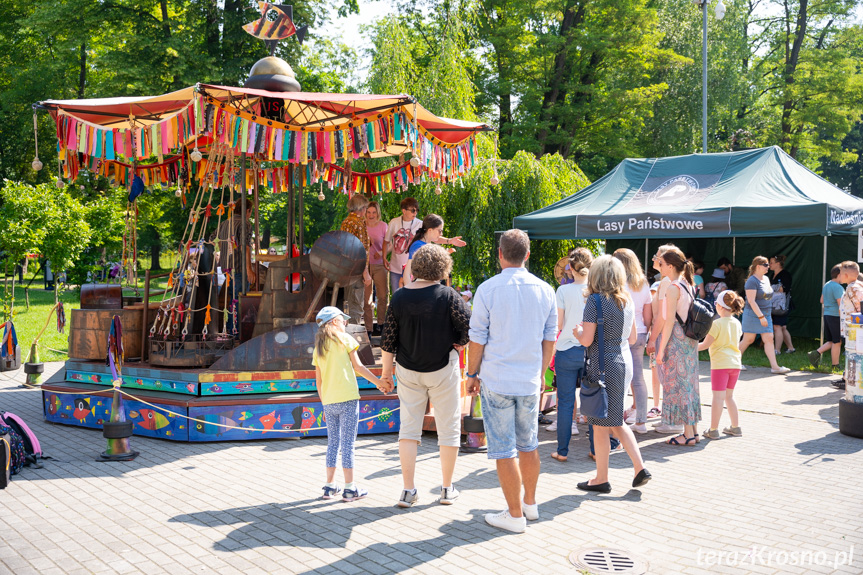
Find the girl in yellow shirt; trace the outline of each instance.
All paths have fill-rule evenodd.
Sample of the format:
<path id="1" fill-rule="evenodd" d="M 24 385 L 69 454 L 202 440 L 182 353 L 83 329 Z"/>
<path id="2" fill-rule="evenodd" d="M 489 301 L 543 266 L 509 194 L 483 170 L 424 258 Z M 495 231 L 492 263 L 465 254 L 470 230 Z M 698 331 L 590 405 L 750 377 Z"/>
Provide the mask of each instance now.
<path id="1" fill-rule="evenodd" d="M 741 369 L 741 353 L 738 345 L 743 334 L 741 323 L 733 316 L 742 313 L 745 301 L 736 293 L 730 290 L 724 290 L 716 299 L 716 310 L 720 319 L 715 319 L 708 334 L 698 347 L 698 351 L 709 350 L 711 362 L 711 383 L 713 394 L 710 428 L 702 434 L 707 439 L 719 439 L 718 425 L 723 410 L 723 406 L 727 406 L 732 425 L 723 429 L 723 433 L 734 436 L 742 435 L 738 419 L 738 410 L 732 395 Z"/>
<path id="2" fill-rule="evenodd" d="M 344 331 L 348 316 L 333 306 L 326 306 L 318 313 L 316 318 L 319 328 L 315 338 L 312 361 L 316 368 L 316 389 L 323 405 L 328 437 L 326 460 L 327 483 L 323 488 L 323 499 L 334 499 L 342 492 L 342 500 L 350 502 L 364 497 L 369 493 L 355 484 L 353 480 L 354 454 L 354 445 L 358 430 L 359 402 L 359 392 L 355 372 L 359 373 L 383 391 L 386 384 L 376 377 L 360 362 L 357 352 L 359 345 L 355 339 Z M 342 465 L 345 483 L 344 492 L 334 480 L 339 449 L 341 449 Z"/>

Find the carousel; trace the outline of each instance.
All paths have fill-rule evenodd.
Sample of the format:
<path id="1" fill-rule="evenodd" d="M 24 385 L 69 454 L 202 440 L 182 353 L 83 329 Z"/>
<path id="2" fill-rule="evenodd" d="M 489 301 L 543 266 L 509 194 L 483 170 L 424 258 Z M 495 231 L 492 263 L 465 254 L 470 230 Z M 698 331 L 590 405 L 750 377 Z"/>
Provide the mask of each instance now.
<path id="1" fill-rule="evenodd" d="M 476 133 L 492 130 L 486 124 L 436 117 L 408 95 L 305 93 L 287 62 L 271 55 L 256 62 L 244 87 L 201 84 L 160 96 L 44 101 L 34 105 L 55 119 L 59 159 L 58 188 L 88 170 L 129 191 L 121 280 L 135 287 L 139 297 L 124 295 L 122 282 L 81 286 L 81 309 L 71 310 L 68 360 L 63 370 L 41 386 L 46 421 L 101 430 L 107 422 L 123 421 L 137 435 L 192 442 L 326 435 L 322 406 L 316 393 L 311 351 L 317 327 L 313 318 L 323 305 L 340 305 L 344 288 L 361 280 L 366 254 L 357 237 L 341 231 L 324 233 L 305 254 L 302 188 L 315 183 L 335 193 L 372 195 L 402 192 L 425 178 L 437 182 L 438 191 L 468 172 L 477 160 Z M 147 189 L 176 194 L 177 209 L 187 210 L 188 220 L 172 269 L 163 275 L 137 274 L 136 198 Z M 384 394 L 360 377 L 360 433 L 396 433 L 400 427 L 396 393 Z M 257 200 L 264 193 L 288 193 L 285 255 L 261 254 Z M 244 28 L 269 44 L 298 32 L 289 19 L 277 26 L 263 18 Z M 377 375 L 381 369 L 364 326 L 348 327 L 361 344 L 360 358 Z M 356 159 L 395 157 L 394 166 L 374 174 L 352 170 Z M 154 290 L 152 282 L 167 278 L 166 288 Z M 464 397 L 464 414 L 471 411 L 470 397 Z M 435 429 L 431 414 L 426 417 L 426 429 Z"/>

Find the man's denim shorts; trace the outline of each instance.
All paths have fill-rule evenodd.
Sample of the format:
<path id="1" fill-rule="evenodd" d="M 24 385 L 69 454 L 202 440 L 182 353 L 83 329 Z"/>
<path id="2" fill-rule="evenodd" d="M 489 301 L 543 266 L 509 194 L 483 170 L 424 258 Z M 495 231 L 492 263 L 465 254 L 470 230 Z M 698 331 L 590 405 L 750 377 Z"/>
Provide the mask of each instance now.
<path id="1" fill-rule="evenodd" d="M 538 449 L 539 393 L 527 396 L 497 394 L 482 385 L 481 390 L 482 410 L 488 450 L 487 454 L 489 459 L 498 459 L 515 458 L 518 452 L 529 452 Z"/>

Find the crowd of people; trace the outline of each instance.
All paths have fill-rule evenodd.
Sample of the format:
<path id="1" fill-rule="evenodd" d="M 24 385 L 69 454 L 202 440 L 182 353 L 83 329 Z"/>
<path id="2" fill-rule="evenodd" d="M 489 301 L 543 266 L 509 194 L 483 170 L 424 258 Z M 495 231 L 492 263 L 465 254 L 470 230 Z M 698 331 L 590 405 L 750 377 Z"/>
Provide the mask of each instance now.
<path id="1" fill-rule="evenodd" d="M 467 394 L 481 397 L 488 458 L 494 461 L 506 505 L 502 512 L 486 514 L 487 524 L 518 533 L 540 514 L 535 492 L 540 470 L 538 426 L 543 378 L 554 358 L 558 418 L 548 429 L 556 432 L 557 444 L 551 458 L 566 463 L 580 421 L 587 425 L 590 457 L 596 461 L 596 475 L 576 485 L 582 491 L 610 493 L 609 460 L 612 453 L 625 450 L 633 466 L 632 488 L 641 488 L 651 480 L 634 434 L 648 433 L 648 419 L 656 419 L 654 430 L 671 435 L 666 444 L 685 448 L 706 439 L 742 435 L 734 391 L 742 368 L 742 352 L 759 337 L 775 374 L 790 371 L 775 362 L 781 345 L 794 352 L 786 324 L 792 281 L 783 256 L 753 258 L 748 275 L 723 257 L 705 282 L 702 265 L 670 243 L 659 247 L 646 274 L 634 252 L 625 248 L 595 259 L 589 250 L 577 247 L 568 255 L 567 278 L 557 290 L 526 270 L 530 244 L 526 233 L 511 229 L 500 236 L 498 258 L 502 272 L 479 285 L 475 292 L 460 293 L 446 285 L 452 266 L 451 253 L 459 238 L 443 238 L 443 220 L 433 213 L 419 221 L 415 199 L 404 199 L 401 216 L 381 226 L 379 205 L 356 202 L 352 214 L 366 219 L 370 264 L 389 271 L 389 287 L 381 280 L 380 268 L 367 270 L 376 283 L 383 368 L 379 379 L 357 364 L 356 341 L 344 333 L 344 322 L 353 317 L 329 306 L 318 314 L 319 331 L 315 349 L 316 378 L 329 426 L 324 498 L 358 499 L 367 493 L 353 481 L 353 451 L 359 399 L 355 371 L 386 392 L 392 392 L 397 378 L 401 425 L 397 439 L 403 487 L 396 506 L 411 507 L 419 501 L 415 478 L 423 421 L 429 401 L 434 406 L 441 470 L 440 504 L 452 504 L 461 494 L 452 482 L 461 435 L 461 383 L 464 374 Z M 843 262 L 825 287 L 825 299 L 837 302 L 827 310 L 841 315 L 859 310 L 863 289 L 856 263 Z M 702 416 L 697 364 L 699 351 L 709 351 L 712 398 L 709 426 L 698 433 Z M 717 315 L 701 342 L 686 327 L 697 297 L 714 304 Z M 605 403 L 585 402 L 584 388 L 601 384 Z M 652 407 L 644 374 L 645 352 L 649 358 L 654 388 Z M 334 480 L 337 453 L 341 452 L 345 483 L 343 490 Z M 835 348 L 832 328 L 842 325 L 830 319 L 830 340 L 818 353 Z M 468 346 L 466 373 L 460 369 L 458 353 Z M 720 430 L 721 416 L 727 409 L 730 424 Z M 368 277 L 362 302 L 371 303 Z M 583 415 L 579 415 L 578 394 L 581 386 Z M 370 332 L 372 315 L 363 316 Z M 837 281 L 850 284 L 843 293 Z M 632 403 L 626 407 L 627 394 L 631 389 Z"/>

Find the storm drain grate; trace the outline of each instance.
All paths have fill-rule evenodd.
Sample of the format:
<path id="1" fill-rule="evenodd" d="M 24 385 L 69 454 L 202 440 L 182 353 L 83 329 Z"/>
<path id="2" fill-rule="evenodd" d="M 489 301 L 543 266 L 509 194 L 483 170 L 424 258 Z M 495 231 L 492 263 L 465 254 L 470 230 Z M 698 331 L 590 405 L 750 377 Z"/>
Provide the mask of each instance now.
<path id="1" fill-rule="evenodd" d="M 595 575 L 615 574 L 620 575 L 642 575 L 646 573 L 648 564 L 627 551 L 609 548 L 589 548 L 572 552 L 569 557 L 569 561 L 577 568 Z"/>

